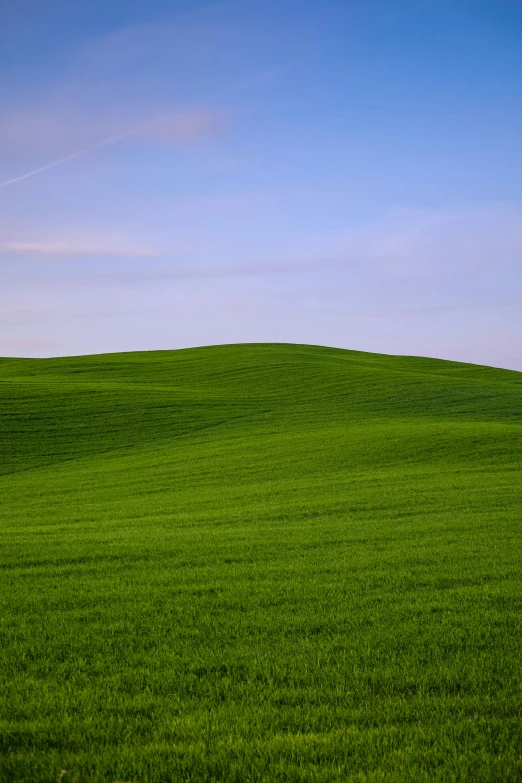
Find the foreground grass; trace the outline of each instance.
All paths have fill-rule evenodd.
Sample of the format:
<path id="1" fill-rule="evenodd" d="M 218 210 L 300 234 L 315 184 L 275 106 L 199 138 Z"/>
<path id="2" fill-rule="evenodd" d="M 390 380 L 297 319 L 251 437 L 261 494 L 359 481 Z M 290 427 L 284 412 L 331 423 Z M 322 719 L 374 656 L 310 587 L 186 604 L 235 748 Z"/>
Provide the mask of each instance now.
<path id="1" fill-rule="evenodd" d="M 0 360 L 0 525 L 1 633 L 0 781 L 23 781 L 70 781 L 158 783 L 177 781 L 522 781 L 521 563 L 522 374 L 432 360 L 381 356 L 305 346 L 257 345 L 50 360 Z"/>

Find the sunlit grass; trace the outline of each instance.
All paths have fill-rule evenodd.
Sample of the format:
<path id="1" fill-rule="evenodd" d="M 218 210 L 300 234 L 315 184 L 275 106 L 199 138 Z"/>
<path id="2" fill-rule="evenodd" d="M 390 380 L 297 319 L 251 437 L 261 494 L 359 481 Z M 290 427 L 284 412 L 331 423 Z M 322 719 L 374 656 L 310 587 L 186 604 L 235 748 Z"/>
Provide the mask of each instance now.
<path id="1" fill-rule="evenodd" d="M 389 357 L 305 346 L 259 345 L 51 360 L 4 360 L 0 365 L 1 465 L 1 645 L 0 780 L 5 781 L 135 781 L 139 783 L 178 781 L 522 781 L 521 734 L 522 587 L 521 582 L 522 374 L 432 360 Z"/>

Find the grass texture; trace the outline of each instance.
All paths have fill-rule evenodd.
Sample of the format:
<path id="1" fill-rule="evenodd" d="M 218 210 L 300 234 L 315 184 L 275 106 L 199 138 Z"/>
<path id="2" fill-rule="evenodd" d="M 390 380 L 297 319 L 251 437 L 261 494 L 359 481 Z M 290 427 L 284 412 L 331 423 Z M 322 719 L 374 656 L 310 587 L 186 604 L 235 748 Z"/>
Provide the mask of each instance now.
<path id="1" fill-rule="evenodd" d="M 258 344 L 39 360 L 0 359 L 0 781 L 27 783 L 109 783 L 353 781 L 362 782 L 522 781 L 522 540 L 522 373 L 428 359 L 387 356 L 310 346 Z"/>

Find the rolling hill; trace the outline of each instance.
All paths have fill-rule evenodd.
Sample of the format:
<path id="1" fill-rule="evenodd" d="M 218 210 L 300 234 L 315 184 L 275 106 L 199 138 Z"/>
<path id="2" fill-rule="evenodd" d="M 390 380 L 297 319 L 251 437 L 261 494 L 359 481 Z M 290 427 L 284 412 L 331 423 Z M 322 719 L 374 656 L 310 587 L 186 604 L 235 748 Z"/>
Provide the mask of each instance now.
<path id="1" fill-rule="evenodd" d="M 0 359 L 0 683 L 0 781 L 51 782 L 284 781 L 522 781 L 522 580 L 522 373 L 424 358 L 389 356 L 303 345 L 257 344 L 52 359 Z"/>

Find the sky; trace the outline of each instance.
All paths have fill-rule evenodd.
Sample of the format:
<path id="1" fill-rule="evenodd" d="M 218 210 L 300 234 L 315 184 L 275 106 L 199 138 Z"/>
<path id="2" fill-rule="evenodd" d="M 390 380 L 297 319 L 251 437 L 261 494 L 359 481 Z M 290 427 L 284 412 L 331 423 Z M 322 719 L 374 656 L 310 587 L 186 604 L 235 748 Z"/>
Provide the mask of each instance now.
<path id="1" fill-rule="evenodd" d="M 522 2 L 515 0 L 283 0 L 216 2 L 168 0 L 0 0 L 0 356 L 50 356 L 176 348 L 237 342 L 295 342 L 385 353 L 423 355 L 522 370 Z"/>

